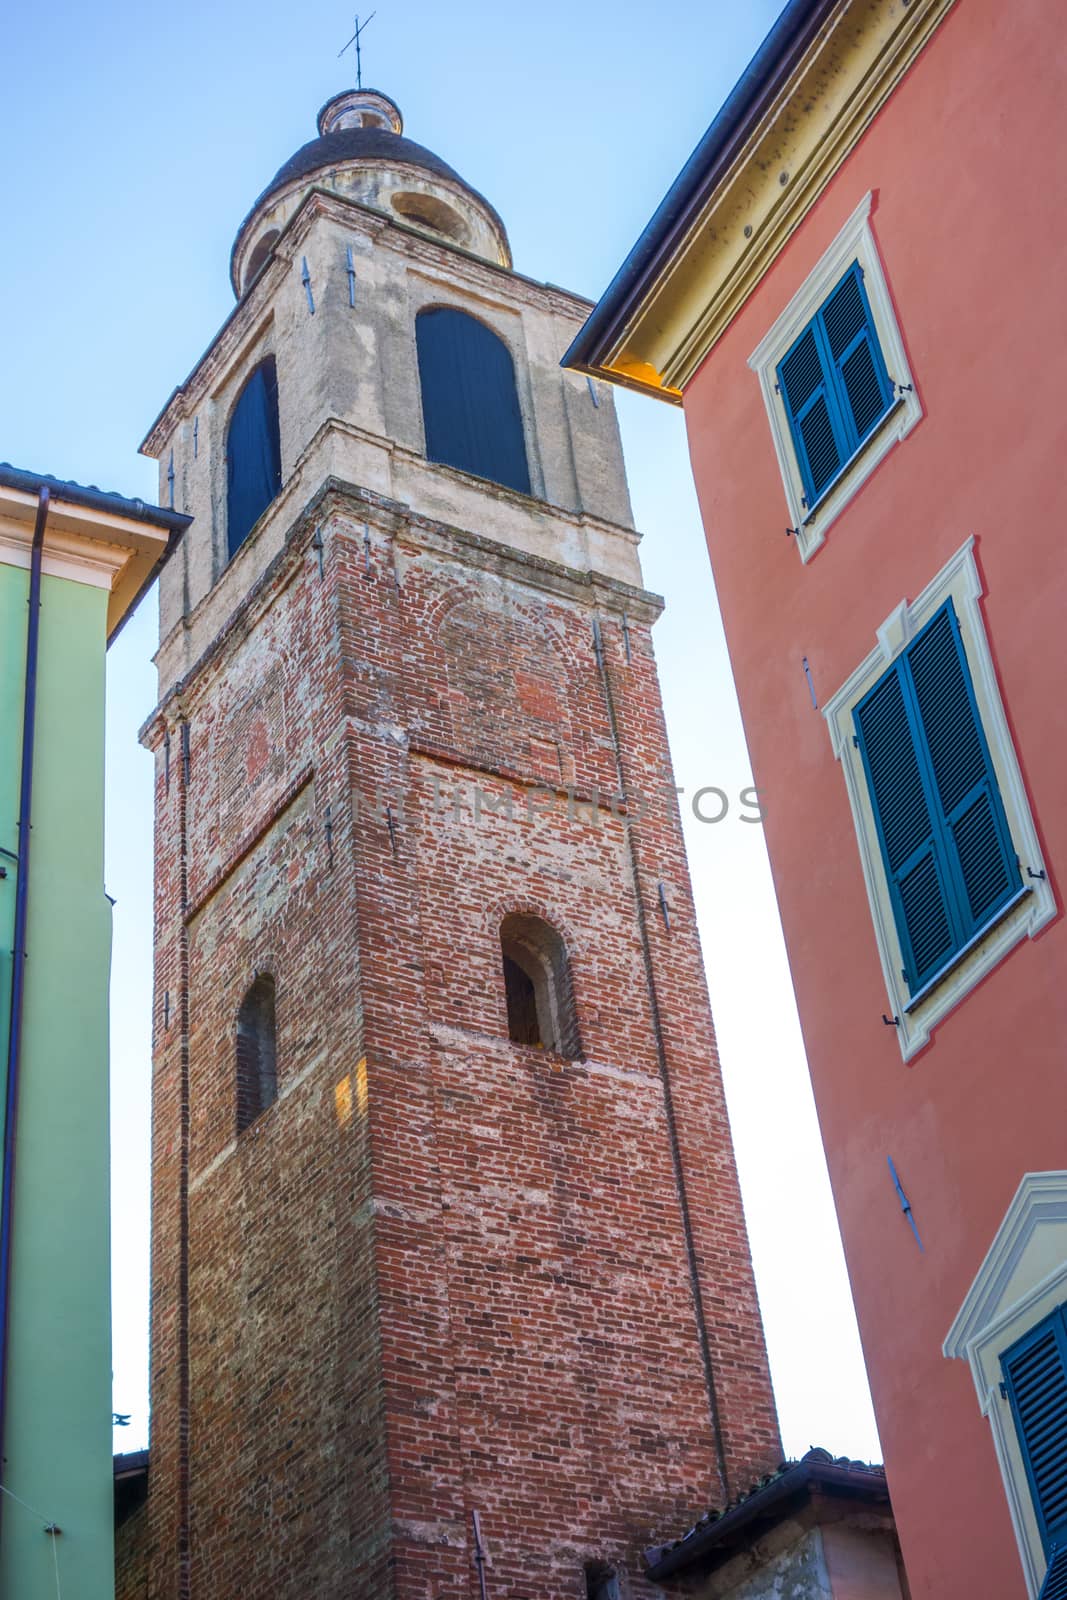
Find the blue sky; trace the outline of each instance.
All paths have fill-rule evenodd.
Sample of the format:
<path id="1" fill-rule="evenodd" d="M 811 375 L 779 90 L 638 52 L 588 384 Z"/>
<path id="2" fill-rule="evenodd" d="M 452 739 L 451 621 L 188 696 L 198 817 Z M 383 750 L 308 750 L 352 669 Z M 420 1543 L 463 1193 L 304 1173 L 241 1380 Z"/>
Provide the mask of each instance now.
<path id="1" fill-rule="evenodd" d="M 226 265 L 237 224 L 278 166 L 313 134 L 317 107 L 354 77 L 351 58 L 336 55 L 353 30 L 350 10 L 318 0 L 149 7 L 123 0 L 90 7 L 19 8 L 5 20 L 5 91 L 0 108 L 0 159 L 8 234 L 0 259 L 3 377 L 0 387 L 0 459 L 155 499 L 157 478 L 136 447 L 172 389 L 186 375 L 233 306 Z M 467 1 L 381 0 L 364 37 L 364 80 L 399 101 L 410 137 L 436 151 L 496 205 L 508 228 L 518 270 L 597 298 L 777 14 L 777 0 L 661 0 L 657 6 L 605 0 L 546 0 L 535 9 Z M 697 823 L 683 797 L 690 859 L 785 1446 L 794 1455 L 816 1442 L 851 1456 L 879 1454 L 760 828 L 740 823 L 737 803 L 718 825 Z M 109 669 L 107 890 L 117 899 L 112 997 L 116 1408 L 133 1416 L 115 1448 L 139 1448 L 147 1439 L 149 1020 L 151 984 L 151 780 L 135 731 L 154 705 L 155 602 L 146 603 L 112 650 Z M 712 784 L 734 797 L 751 781 L 678 412 L 627 394 L 619 406 L 647 583 L 669 601 L 655 635 L 678 782 L 690 791 Z"/>

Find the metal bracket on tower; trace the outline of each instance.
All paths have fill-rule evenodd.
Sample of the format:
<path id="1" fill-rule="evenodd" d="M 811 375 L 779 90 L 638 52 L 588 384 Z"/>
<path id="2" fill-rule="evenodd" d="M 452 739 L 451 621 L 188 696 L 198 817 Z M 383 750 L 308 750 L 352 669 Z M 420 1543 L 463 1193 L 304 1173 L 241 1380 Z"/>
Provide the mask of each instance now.
<path id="1" fill-rule="evenodd" d="M 324 832 L 328 857 L 328 866 L 332 871 L 334 864 L 333 839 L 334 824 L 332 820 L 331 805 L 326 805 L 324 815 Z"/>
<path id="2" fill-rule="evenodd" d="M 175 489 L 174 491 L 175 477 L 174 456 L 173 449 L 171 449 L 168 462 L 167 477 L 169 502 L 169 507 L 173 509 L 175 505 Z"/>
<path id="3" fill-rule="evenodd" d="M 364 573 L 365 577 L 370 577 L 372 573 L 371 562 L 371 540 L 369 524 L 365 522 L 363 526 L 364 568 Z"/>
<path id="4" fill-rule="evenodd" d="M 310 315 L 315 315 L 315 307 L 311 283 L 311 277 L 306 255 L 302 258 L 301 275 L 301 281 L 304 287 Z"/>
<path id="5" fill-rule="evenodd" d="M 191 757 L 190 748 L 190 732 L 188 722 L 181 722 L 181 755 L 183 771 L 183 785 L 188 788 L 190 776 Z"/>
<path id="6" fill-rule="evenodd" d="M 601 403 L 599 395 L 593 379 L 590 375 L 587 375 L 587 381 L 591 398 L 595 408 L 599 408 Z"/>
<path id="7" fill-rule="evenodd" d="M 628 623 L 627 615 L 623 612 L 622 621 L 622 628 L 625 656 L 628 664 L 632 664 L 632 654 L 630 633 Z"/>
<path id="8" fill-rule="evenodd" d="M 657 885 L 660 910 L 663 918 L 666 929 L 669 933 L 671 928 L 670 916 L 665 887 L 662 881 Z"/>
<path id="9" fill-rule="evenodd" d="M 198 445 L 199 423 L 198 416 L 195 416 L 193 426 L 193 449 L 194 459 L 198 459 Z"/>
<path id="10" fill-rule="evenodd" d="M 356 273 L 352 245 L 347 245 L 346 251 L 349 303 L 350 307 L 354 308 L 356 304 L 355 292 L 356 280 Z"/>
<path id="11" fill-rule="evenodd" d="M 324 543 L 321 524 L 316 529 L 310 545 L 316 552 L 318 560 L 318 565 L 320 581 L 324 576 Z"/>
<path id="12" fill-rule="evenodd" d="M 164 771 L 165 791 L 169 793 L 170 781 L 170 754 L 171 742 L 170 729 L 165 729 L 163 742 L 164 758 Z"/>

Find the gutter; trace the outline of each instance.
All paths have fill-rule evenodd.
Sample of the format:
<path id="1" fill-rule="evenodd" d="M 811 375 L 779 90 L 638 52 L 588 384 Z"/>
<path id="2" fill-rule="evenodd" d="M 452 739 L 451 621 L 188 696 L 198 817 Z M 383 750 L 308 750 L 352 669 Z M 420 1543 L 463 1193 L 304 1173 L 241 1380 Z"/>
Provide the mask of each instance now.
<path id="1" fill-rule="evenodd" d="M 753 128 L 839 0 L 789 0 L 773 26 L 624 261 L 589 318 L 561 360 L 561 366 L 582 371 L 596 370 L 607 350 L 617 343 L 645 292 L 673 253 L 680 236 L 688 230 L 695 214 L 726 171 Z"/>
<path id="2" fill-rule="evenodd" d="M 193 519 L 180 512 L 91 486 L 85 486 L 45 474 L 36 474 L 0 462 L 0 486 L 35 495 L 46 489 L 53 499 L 107 514 L 125 516 L 180 535 Z"/>
<path id="3" fill-rule="evenodd" d="M 29 896 L 33 773 L 36 724 L 36 701 L 44 536 L 50 501 L 50 489 L 41 483 L 31 549 L 18 822 L 18 864 L 14 919 L 11 1011 L 9 1028 L 3 1134 L 2 1173 L 0 1180 L 0 1472 L 4 1463 L 10 1319 L 15 1161 Z M 0 1499 L 0 1521 L 2 1525 L 2 1503 Z"/>
<path id="4" fill-rule="evenodd" d="M 109 646 L 120 632 L 172 555 L 193 518 L 183 513 L 116 493 L 16 468 L 6 463 L 0 463 L 0 486 L 22 493 L 38 496 L 45 491 L 53 502 L 70 504 L 107 515 L 126 517 L 166 531 L 168 535 L 166 546 L 152 566 L 107 640 Z"/>

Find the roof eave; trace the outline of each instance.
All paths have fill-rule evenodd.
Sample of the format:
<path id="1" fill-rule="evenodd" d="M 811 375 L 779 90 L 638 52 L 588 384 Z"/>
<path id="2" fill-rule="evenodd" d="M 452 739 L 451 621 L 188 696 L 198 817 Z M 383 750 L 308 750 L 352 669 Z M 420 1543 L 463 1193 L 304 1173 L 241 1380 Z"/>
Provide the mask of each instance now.
<path id="1" fill-rule="evenodd" d="M 587 322 L 563 357 L 561 365 L 602 375 L 627 334 L 631 320 L 672 255 L 680 237 L 685 235 L 734 157 L 794 69 L 825 20 L 842 0 L 789 0 L 780 15 L 617 272 Z M 674 392 L 630 380 L 627 385 L 660 398 L 675 399 Z M 612 370 L 613 380 L 628 381 Z"/>
<path id="2" fill-rule="evenodd" d="M 814 1489 L 828 1489 L 866 1503 L 874 1501 L 890 1505 L 886 1480 L 880 1473 L 829 1464 L 801 1461 L 767 1485 L 697 1532 L 688 1535 L 649 1564 L 645 1575 L 655 1582 L 692 1566 L 726 1540 L 787 1501 L 810 1495 Z"/>

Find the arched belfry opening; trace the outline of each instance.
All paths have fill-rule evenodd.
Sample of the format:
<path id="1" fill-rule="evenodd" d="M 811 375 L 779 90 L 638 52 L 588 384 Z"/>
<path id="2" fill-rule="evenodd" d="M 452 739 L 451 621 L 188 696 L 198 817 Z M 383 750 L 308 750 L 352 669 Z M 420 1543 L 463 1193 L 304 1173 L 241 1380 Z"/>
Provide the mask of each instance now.
<path id="1" fill-rule="evenodd" d="M 513 1042 L 574 1059 L 581 1054 L 568 955 L 561 935 L 549 924 L 536 916 L 513 914 L 502 920 L 500 935 L 509 1036 Z"/>
<path id="2" fill-rule="evenodd" d="M 262 973 L 258 975 L 246 993 L 238 1013 L 236 1045 L 236 1129 L 240 1134 L 277 1098 L 277 1073 L 275 983 L 271 974 Z"/>
<path id="3" fill-rule="evenodd" d="M 452 307 L 430 307 L 417 313 L 416 339 L 427 457 L 529 495 L 531 488 L 523 425 L 512 355 L 505 342 L 484 323 Z"/>
<path id="4" fill-rule="evenodd" d="M 231 558 L 281 488 L 281 462 L 277 375 L 274 357 L 268 356 L 256 366 L 247 379 L 231 412 L 226 435 L 227 507 L 227 550 Z"/>

